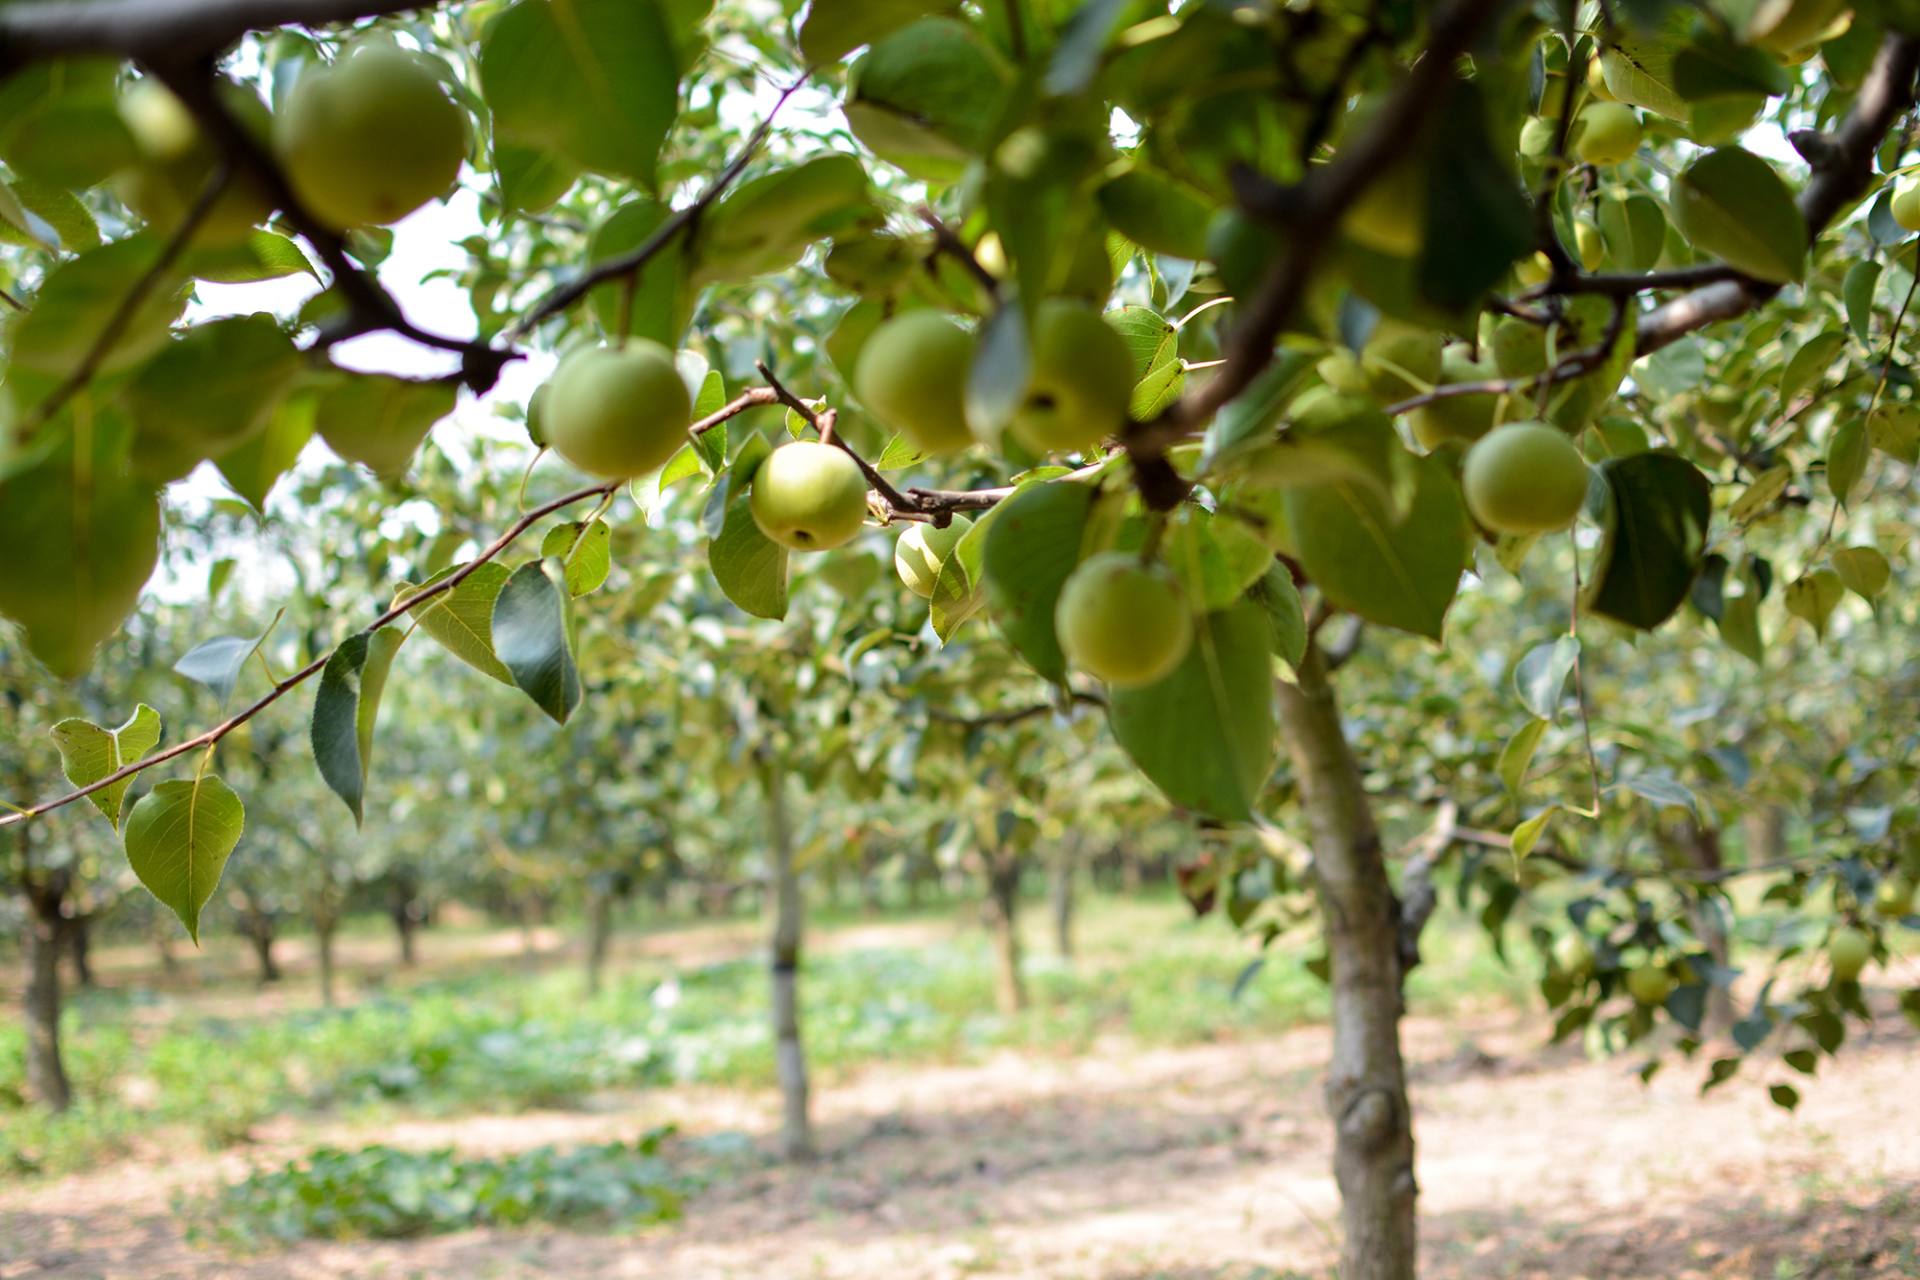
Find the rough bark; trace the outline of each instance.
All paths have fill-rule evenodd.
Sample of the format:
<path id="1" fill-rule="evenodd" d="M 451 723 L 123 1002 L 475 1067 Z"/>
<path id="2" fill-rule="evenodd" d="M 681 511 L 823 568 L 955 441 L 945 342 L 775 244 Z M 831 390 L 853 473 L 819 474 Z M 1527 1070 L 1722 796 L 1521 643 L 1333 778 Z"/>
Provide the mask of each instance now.
<path id="1" fill-rule="evenodd" d="M 67 924 L 61 913 L 61 896 L 57 889 L 42 887 L 30 892 L 25 947 L 28 975 L 23 1004 L 27 1034 L 27 1083 L 30 1094 L 51 1111 L 66 1111 L 72 1103 L 72 1092 L 61 1055 L 60 1028 L 62 997 L 59 971 L 60 956 L 66 938 Z"/>
<path id="2" fill-rule="evenodd" d="M 1020 860 L 1016 853 L 1003 851 L 986 857 L 988 892 L 984 913 L 993 939 L 996 1003 L 1001 1012 L 1010 1016 L 1027 1008 L 1028 999 L 1021 963 L 1021 949 L 1017 925 Z"/>
<path id="3" fill-rule="evenodd" d="M 613 895 L 608 889 L 596 888 L 590 892 L 588 907 L 588 934 L 586 954 L 586 988 L 590 995 L 598 994 L 602 989 L 605 964 L 610 947 L 612 933 Z"/>
<path id="4" fill-rule="evenodd" d="M 770 920 L 769 960 L 772 992 L 772 1016 L 777 1072 L 783 1103 L 781 1153 L 788 1161 L 808 1161 L 815 1153 L 810 1118 L 808 1077 L 800 1024 L 798 981 L 803 932 L 803 902 L 794 865 L 790 826 L 786 808 L 784 774 L 776 764 L 763 761 L 760 774 L 765 797 L 771 884 L 767 895 Z"/>
<path id="5" fill-rule="evenodd" d="M 1398 930 L 1399 913 L 1359 767 L 1345 736 L 1335 695 L 1320 655 L 1311 648 L 1298 668 L 1299 684 L 1280 684 L 1283 729 L 1310 831 L 1317 890 L 1330 958 L 1334 1043 L 1325 1094 L 1335 1128 L 1334 1172 L 1341 1196 L 1344 1233 L 1340 1274 L 1344 1280 L 1411 1280 L 1415 1273 L 1417 1232 L 1413 1134 L 1398 1029 L 1403 1009 Z"/>

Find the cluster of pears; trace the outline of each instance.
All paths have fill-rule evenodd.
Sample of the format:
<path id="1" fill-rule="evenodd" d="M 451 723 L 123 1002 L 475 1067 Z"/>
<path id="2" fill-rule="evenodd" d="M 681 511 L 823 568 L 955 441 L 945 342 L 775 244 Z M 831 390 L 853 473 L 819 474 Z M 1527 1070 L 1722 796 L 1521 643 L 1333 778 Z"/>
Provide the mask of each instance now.
<path id="1" fill-rule="evenodd" d="M 469 148 L 468 115 L 451 99 L 429 60 L 384 39 L 367 39 L 329 64 L 304 69 L 278 112 L 272 115 L 252 89 L 224 79 L 215 86 L 231 116 L 272 150 L 298 200 L 313 215 L 337 230 L 391 224 L 453 188 Z M 135 143 L 140 161 L 116 180 L 123 201 L 156 229 L 170 233 L 199 199 L 220 160 L 184 103 L 152 77 L 134 82 L 120 100 L 119 112 Z M 206 212 L 195 234 L 196 245 L 220 245 L 240 240 L 272 212 L 271 198 L 243 176 L 231 181 Z"/>

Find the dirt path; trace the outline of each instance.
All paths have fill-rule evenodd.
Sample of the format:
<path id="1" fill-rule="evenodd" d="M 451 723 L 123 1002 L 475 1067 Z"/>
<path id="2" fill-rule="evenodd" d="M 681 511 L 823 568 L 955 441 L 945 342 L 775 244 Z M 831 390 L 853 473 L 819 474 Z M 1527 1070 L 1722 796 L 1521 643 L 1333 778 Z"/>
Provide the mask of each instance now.
<path id="1" fill-rule="evenodd" d="M 282 1159 L 316 1140 L 458 1146 L 476 1152 L 609 1139 L 672 1120 L 692 1142 L 680 1155 L 716 1173 L 680 1225 L 644 1235 L 478 1232 L 400 1243 L 310 1244 L 267 1257 L 235 1260 L 185 1241 L 169 1202 L 245 1169 L 247 1156 L 173 1158 L 0 1192 L 0 1277 L 248 1277 L 646 1277 L 650 1280 L 958 1280 L 962 1277 L 1060 1277 L 1066 1280 L 1271 1280 L 1324 1273 L 1335 1210 L 1317 1089 L 1327 1033 L 1314 1028 L 1263 1041 L 1149 1052 L 1116 1043 L 1071 1060 L 1003 1055 L 978 1066 L 870 1070 L 819 1099 L 828 1159 L 805 1171 L 699 1153 L 699 1134 L 764 1131 L 771 1101 L 749 1092 L 684 1089 L 639 1095 L 618 1109 L 410 1123 L 371 1131 L 284 1129 L 251 1157 Z M 1798 1115 L 1780 1112 L 1745 1078 L 1701 1100 L 1696 1067 L 1674 1067 L 1643 1089 L 1626 1060 L 1597 1063 L 1540 1048 L 1537 1023 L 1495 1016 L 1463 1030 L 1411 1022 L 1427 1277 L 1920 1277 L 1920 1123 L 1914 1116 L 1920 1041 L 1890 1025 L 1803 1086 Z"/>

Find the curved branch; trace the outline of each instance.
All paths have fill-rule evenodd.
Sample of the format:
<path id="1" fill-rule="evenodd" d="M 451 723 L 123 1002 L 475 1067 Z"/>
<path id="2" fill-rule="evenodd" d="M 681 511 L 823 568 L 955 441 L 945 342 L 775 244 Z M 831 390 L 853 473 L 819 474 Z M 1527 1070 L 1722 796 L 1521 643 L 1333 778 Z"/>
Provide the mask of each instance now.
<path id="1" fill-rule="evenodd" d="M 105 777 L 50 800 L 0 816 L 0 828 L 22 824 L 70 804 L 163 763 L 217 743 L 323 669 L 336 650 L 329 650 L 275 685 L 266 694 L 225 721 L 197 735 L 130 764 Z M 484 564 L 496 558 L 539 520 L 564 508 L 592 498 L 603 498 L 617 490 L 622 482 L 614 481 L 575 491 L 537 507 L 519 518 L 471 561 L 444 579 L 398 601 L 375 618 L 363 631 L 377 631 L 414 610 L 422 603 L 452 590 Z"/>
<path id="2" fill-rule="evenodd" d="M 79 54 L 108 54 L 141 61 L 205 59 L 221 53 L 250 32 L 290 25 L 333 25 L 399 13 L 439 7 L 443 0 L 29 0 L 0 7 L 0 75 L 30 62 Z"/>

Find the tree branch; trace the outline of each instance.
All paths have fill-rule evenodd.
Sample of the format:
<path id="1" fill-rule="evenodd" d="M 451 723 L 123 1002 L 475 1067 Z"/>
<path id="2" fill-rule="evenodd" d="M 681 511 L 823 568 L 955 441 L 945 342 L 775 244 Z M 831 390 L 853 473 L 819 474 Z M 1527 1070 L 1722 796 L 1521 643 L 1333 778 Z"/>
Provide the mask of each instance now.
<path id="1" fill-rule="evenodd" d="M 805 74 L 784 89 L 736 156 L 690 204 L 672 213 L 645 241 L 629 253 L 590 267 L 571 282 L 554 289 L 505 332 L 507 341 L 517 341 L 544 320 L 572 306 L 601 283 L 633 275 L 668 246 L 679 234 L 690 229 L 711 205 L 734 184 L 771 133 L 776 115 L 789 99 L 807 82 Z"/>
<path id="2" fill-rule="evenodd" d="M 229 48 L 249 32 L 289 25 L 322 26 L 438 7 L 442 0 L 26 0 L 0 7 L 0 75 L 34 61 L 84 54 L 114 55 L 143 62 L 206 60 Z"/>
<path id="3" fill-rule="evenodd" d="M 1433 824 L 1412 851 L 1401 879 L 1399 890 L 1400 913 L 1398 947 L 1403 975 L 1420 963 L 1419 938 L 1437 907 L 1437 892 L 1432 882 L 1433 873 L 1445 859 L 1457 836 L 1458 807 L 1450 798 L 1439 805 Z"/>
<path id="4" fill-rule="evenodd" d="M 970 729 L 1003 726 L 1062 711 L 1074 704 L 1104 707 L 1108 705 L 1105 698 L 1095 693 L 1075 689 L 1066 691 L 1061 700 L 969 716 L 962 715 L 939 708 L 928 708 L 928 716 L 931 721 Z"/>
<path id="5" fill-rule="evenodd" d="M 1871 180 L 1874 152 L 1897 118 L 1913 105 L 1914 78 L 1920 67 L 1920 38 L 1890 31 L 1885 37 L 1845 119 L 1824 140 L 1825 146 L 1804 148 L 1821 159 L 1797 200 L 1812 242 L 1842 210 L 1858 198 Z M 1637 324 L 1636 351 L 1640 356 L 1651 353 L 1708 324 L 1739 316 L 1777 295 L 1782 286 L 1740 277 L 1701 287 L 1642 316 Z"/>
<path id="6" fill-rule="evenodd" d="M 212 728 L 126 766 L 104 778 L 44 802 L 0 816 L 0 828 L 26 823 L 166 762 L 217 743 L 323 669 L 335 651 L 329 650 L 278 683 L 258 700 Z M 375 631 L 416 610 L 421 604 L 454 589 L 482 565 L 496 558 L 538 521 L 555 512 L 591 498 L 603 498 L 618 490 L 623 481 L 614 481 L 579 490 L 550 501 L 524 514 L 468 563 L 444 579 L 393 603 L 363 630 Z"/>
<path id="7" fill-rule="evenodd" d="M 834 409 L 819 414 L 784 386 L 764 361 L 756 361 L 756 368 L 767 381 L 778 401 L 802 416 L 815 430 L 822 442 L 838 447 L 854 461 L 871 489 L 886 503 L 890 514 L 917 514 L 922 510 L 914 500 L 901 493 L 849 443 L 832 431 Z"/>

